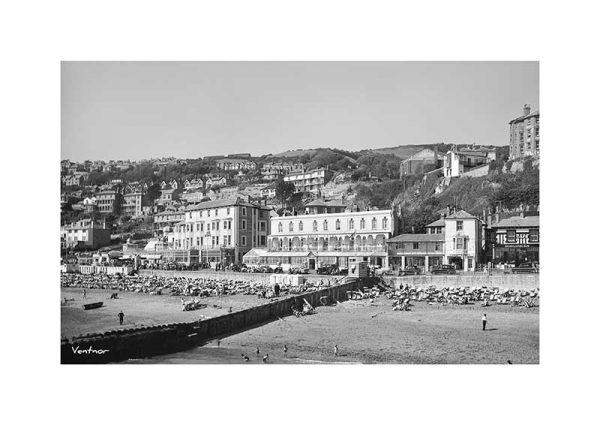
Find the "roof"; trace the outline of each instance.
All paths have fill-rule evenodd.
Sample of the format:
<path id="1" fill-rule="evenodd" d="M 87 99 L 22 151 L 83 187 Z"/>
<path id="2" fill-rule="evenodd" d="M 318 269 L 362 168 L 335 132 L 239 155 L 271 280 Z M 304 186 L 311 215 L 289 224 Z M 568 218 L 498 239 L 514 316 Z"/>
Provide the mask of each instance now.
<path id="1" fill-rule="evenodd" d="M 184 211 L 180 211 L 168 210 L 170 211 L 165 211 L 154 214 L 157 215 L 168 215 L 181 214 L 181 215 L 185 214 Z"/>
<path id="2" fill-rule="evenodd" d="M 460 210 L 446 217 L 446 219 L 469 219 L 474 218 L 472 219 L 476 219 L 478 218 L 470 214 L 463 210 Z"/>
<path id="3" fill-rule="evenodd" d="M 387 243 L 400 242 L 440 242 L 444 241 L 445 236 L 442 234 L 402 234 L 388 240 Z"/>
<path id="4" fill-rule="evenodd" d="M 346 204 L 339 200 L 335 200 L 325 201 L 320 198 L 319 198 L 312 201 L 305 205 L 305 207 L 313 207 L 317 206 L 330 207 L 346 207 Z"/>
<path id="5" fill-rule="evenodd" d="M 511 124 L 517 122 L 522 121 L 531 117 L 535 116 L 539 116 L 539 109 L 538 111 L 534 111 L 529 113 L 529 114 L 516 118 L 510 121 L 509 124 Z"/>
<path id="6" fill-rule="evenodd" d="M 436 155 L 436 152 L 430 149 L 424 149 L 420 151 L 411 156 L 402 162 L 404 163 L 409 161 L 414 160 L 434 159 Z"/>
<path id="7" fill-rule="evenodd" d="M 343 201 L 339 200 L 332 200 L 326 202 L 326 205 L 332 207 L 345 207 L 347 206 Z"/>
<path id="8" fill-rule="evenodd" d="M 497 223 L 492 224 L 491 228 L 512 227 L 539 227 L 539 216 L 530 216 L 524 217 L 517 216 L 513 217 L 506 218 L 501 220 Z"/>
<path id="9" fill-rule="evenodd" d="M 253 248 L 245 254 L 244 253 L 243 257 L 257 257 L 266 256 L 267 252 L 267 250 L 262 248 Z"/>
<path id="10" fill-rule="evenodd" d="M 456 152 L 454 152 L 458 155 L 479 156 L 486 157 L 491 152 L 489 151 L 482 151 L 477 149 L 465 148 L 464 149 L 460 149 Z"/>
<path id="11" fill-rule="evenodd" d="M 218 200 L 201 202 L 195 205 L 186 208 L 185 211 L 194 211 L 215 208 L 240 205 L 241 206 L 256 207 L 258 208 L 259 206 L 253 204 L 238 198 L 228 198 L 224 199 L 220 199 Z"/>
<path id="12" fill-rule="evenodd" d="M 315 206 L 326 206 L 326 203 L 321 199 L 319 198 L 312 201 L 305 205 L 306 207 Z"/>
<path id="13" fill-rule="evenodd" d="M 323 171 L 329 172 L 333 173 L 333 171 L 329 170 L 328 169 L 324 167 L 322 167 L 318 168 L 309 170 L 302 170 L 290 172 L 287 176 L 284 177 L 291 176 L 306 174 L 309 174 L 314 172 Z"/>
<path id="14" fill-rule="evenodd" d="M 441 218 L 427 225 L 426 227 L 440 227 L 445 225 L 445 220 L 442 218 Z"/>

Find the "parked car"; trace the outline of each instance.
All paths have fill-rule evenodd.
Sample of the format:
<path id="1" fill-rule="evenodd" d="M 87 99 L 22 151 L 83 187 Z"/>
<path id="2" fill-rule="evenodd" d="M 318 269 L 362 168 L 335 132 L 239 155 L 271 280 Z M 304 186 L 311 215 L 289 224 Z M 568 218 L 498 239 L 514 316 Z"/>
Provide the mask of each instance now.
<path id="1" fill-rule="evenodd" d="M 414 266 L 407 266 L 403 271 L 402 269 L 399 273 L 399 276 L 416 275 L 418 275 L 422 273 L 420 269 L 418 267 Z"/>
<path id="2" fill-rule="evenodd" d="M 296 267 L 292 266 L 289 271 L 290 274 L 308 274 L 309 272 L 309 270 L 305 268 L 300 267 Z"/>
<path id="3" fill-rule="evenodd" d="M 456 274 L 457 272 L 454 266 L 452 265 L 439 265 L 441 266 L 434 267 L 431 271 L 432 274 Z"/>
<path id="4" fill-rule="evenodd" d="M 512 273 L 539 273 L 539 265 L 535 263 L 522 263 L 518 266 L 511 269 Z"/>

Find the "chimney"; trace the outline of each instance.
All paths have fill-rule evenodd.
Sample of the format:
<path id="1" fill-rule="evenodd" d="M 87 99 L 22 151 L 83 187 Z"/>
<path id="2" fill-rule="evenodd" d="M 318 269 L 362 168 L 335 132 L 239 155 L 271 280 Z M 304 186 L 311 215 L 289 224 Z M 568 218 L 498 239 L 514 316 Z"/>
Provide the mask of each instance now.
<path id="1" fill-rule="evenodd" d="M 523 108 L 523 115 L 526 116 L 530 114 L 531 109 L 529 104 L 525 104 Z"/>

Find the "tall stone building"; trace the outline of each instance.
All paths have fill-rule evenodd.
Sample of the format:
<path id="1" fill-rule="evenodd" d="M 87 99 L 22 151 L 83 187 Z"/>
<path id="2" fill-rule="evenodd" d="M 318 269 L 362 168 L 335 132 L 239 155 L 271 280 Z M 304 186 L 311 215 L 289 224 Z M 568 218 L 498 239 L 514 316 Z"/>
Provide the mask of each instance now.
<path id="1" fill-rule="evenodd" d="M 530 156 L 535 156 L 539 155 L 539 111 L 531 112 L 530 105 L 526 104 L 523 109 L 523 115 L 509 122 L 510 128 L 510 149 L 509 160 Z"/>

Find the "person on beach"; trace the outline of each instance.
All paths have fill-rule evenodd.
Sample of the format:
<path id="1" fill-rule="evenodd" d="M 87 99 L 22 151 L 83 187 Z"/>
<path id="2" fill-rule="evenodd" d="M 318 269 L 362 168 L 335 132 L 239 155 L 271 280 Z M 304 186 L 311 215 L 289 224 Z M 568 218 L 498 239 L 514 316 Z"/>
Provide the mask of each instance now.
<path id="1" fill-rule="evenodd" d="M 284 353 L 284 357 L 287 357 L 287 353 L 288 349 L 287 345 L 284 344 L 283 351 Z"/>
<path id="2" fill-rule="evenodd" d="M 260 352 L 260 351 L 259 347 L 257 347 L 256 350 L 256 355 L 258 359 Z"/>
<path id="3" fill-rule="evenodd" d="M 268 353 L 263 357 L 262 361 L 263 359 L 263 363 L 267 363 L 268 361 L 269 355 Z"/>
<path id="4" fill-rule="evenodd" d="M 249 360 L 250 360 L 248 356 L 244 354 L 241 354 L 242 358 L 245 362 L 249 362 Z"/>
<path id="5" fill-rule="evenodd" d="M 338 347 L 336 343 L 334 346 L 334 354 L 337 358 L 338 354 Z"/>
<path id="6" fill-rule="evenodd" d="M 482 330 L 484 331 L 486 330 L 487 318 L 486 314 L 484 312 L 482 319 Z"/>
<path id="7" fill-rule="evenodd" d="M 83 289 L 83 297 L 85 300 L 86 296 L 86 289 Z"/>
<path id="8" fill-rule="evenodd" d="M 123 323 L 124 317 L 124 313 L 121 311 L 122 312 L 118 313 L 118 316 L 120 324 L 121 326 Z"/>

